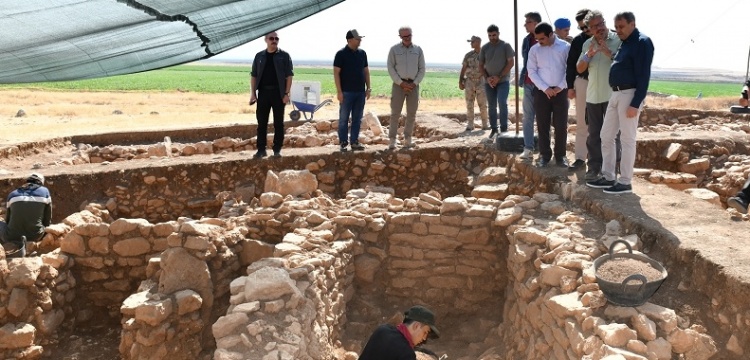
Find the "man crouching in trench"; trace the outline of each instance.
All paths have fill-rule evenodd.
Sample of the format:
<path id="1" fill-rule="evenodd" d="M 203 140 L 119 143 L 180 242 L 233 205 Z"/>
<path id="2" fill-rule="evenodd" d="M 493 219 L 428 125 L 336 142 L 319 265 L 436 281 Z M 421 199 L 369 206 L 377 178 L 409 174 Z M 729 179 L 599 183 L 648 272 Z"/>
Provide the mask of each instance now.
<path id="1" fill-rule="evenodd" d="M 412 307 L 404 313 L 403 321 L 398 325 L 386 324 L 381 325 L 372 333 L 358 360 L 438 360 L 437 356 L 429 350 L 418 348 L 418 345 L 430 338 L 438 338 L 440 334 L 435 325 L 435 317 L 432 311 L 425 307 L 417 305 Z"/>

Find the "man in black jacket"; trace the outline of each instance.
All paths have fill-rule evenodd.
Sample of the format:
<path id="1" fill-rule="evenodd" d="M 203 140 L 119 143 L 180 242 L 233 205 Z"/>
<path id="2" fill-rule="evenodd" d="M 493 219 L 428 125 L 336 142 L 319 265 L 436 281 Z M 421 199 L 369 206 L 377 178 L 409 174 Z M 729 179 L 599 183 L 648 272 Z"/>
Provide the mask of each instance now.
<path id="1" fill-rule="evenodd" d="M 362 351 L 359 360 L 415 360 L 416 356 L 414 348 L 429 337 L 438 338 L 440 334 L 435 326 L 435 318 L 433 312 L 422 306 L 413 306 L 405 313 L 403 322 L 397 326 L 388 324 L 380 325 L 373 333 Z"/>
<path id="2" fill-rule="evenodd" d="M 251 93 L 249 104 L 253 106 L 257 101 L 256 117 L 258 125 L 257 132 L 257 146 L 258 150 L 253 158 L 262 158 L 266 156 L 267 130 L 270 112 L 273 108 L 274 121 L 273 119 L 274 130 L 273 149 L 274 157 L 279 157 L 284 138 L 284 127 L 283 122 L 285 105 L 289 103 L 290 99 L 289 95 L 293 77 L 293 65 L 289 54 L 278 47 L 279 38 L 276 32 L 271 32 L 264 37 L 268 48 L 258 53 L 254 59 L 251 72 Z"/>
<path id="3" fill-rule="evenodd" d="M 26 241 L 33 242 L 40 241 L 45 234 L 45 227 L 50 225 L 51 219 L 51 198 L 49 190 L 44 185 L 44 176 L 34 172 L 27 178 L 26 183 L 9 194 L 7 200 L 7 212 L 5 216 L 5 222 L 0 222 L 0 239 L 8 257 L 24 257 L 26 252 Z"/>

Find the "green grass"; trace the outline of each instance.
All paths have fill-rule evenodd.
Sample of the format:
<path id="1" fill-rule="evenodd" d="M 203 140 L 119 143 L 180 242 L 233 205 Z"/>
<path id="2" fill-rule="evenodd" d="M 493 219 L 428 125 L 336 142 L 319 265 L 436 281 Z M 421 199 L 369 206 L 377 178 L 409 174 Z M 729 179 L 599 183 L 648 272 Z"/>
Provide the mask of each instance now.
<path id="1" fill-rule="evenodd" d="M 179 91 L 206 93 L 243 94 L 249 92 L 249 66 L 222 66 L 183 65 L 141 73 L 103 78 L 75 81 L 26 84 L 14 84 L 0 85 L 0 89 L 15 88 L 26 88 L 50 90 L 81 91 Z M 696 97 L 700 91 L 704 97 L 737 96 L 741 86 L 733 83 L 710 83 L 667 81 L 651 81 L 650 91 L 686 97 Z M 452 98 L 463 97 L 463 92 L 457 88 L 458 72 L 428 72 L 421 86 L 422 96 L 426 98 Z M 295 79 L 305 81 L 320 81 L 323 94 L 335 94 L 335 88 L 331 68 L 296 68 Z M 371 70 L 371 80 L 374 96 L 389 96 L 391 91 L 391 81 L 386 70 Z M 511 86 L 511 99 L 514 93 L 514 86 Z"/>

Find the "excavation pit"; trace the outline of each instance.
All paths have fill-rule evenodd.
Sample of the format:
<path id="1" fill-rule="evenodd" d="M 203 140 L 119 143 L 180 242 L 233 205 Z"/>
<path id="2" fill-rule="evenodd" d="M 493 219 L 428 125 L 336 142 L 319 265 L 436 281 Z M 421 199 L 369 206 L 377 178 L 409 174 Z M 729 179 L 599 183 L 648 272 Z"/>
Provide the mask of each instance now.
<path id="1" fill-rule="evenodd" d="M 334 144 L 286 149 L 284 159 L 250 160 L 248 148 L 205 154 L 136 158 L 100 163 L 64 164 L 42 167 L 54 197 L 56 219 L 37 257 L 8 261 L 3 277 L 3 332 L 0 336 L 4 358 L 74 358 L 66 344 L 99 340 L 103 323 L 116 325 L 117 346 L 99 358 L 355 359 L 373 328 L 418 302 L 435 310 L 443 337 L 424 346 L 451 359 L 596 358 L 615 353 L 630 358 L 742 358 L 750 336 L 746 250 L 743 244 L 747 218 L 721 208 L 747 170 L 747 118 L 738 117 L 730 124 L 717 114 L 679 113 L 646 111 L 636 167 L 647 168 L 634 183 L 635 195 L 611 197 L 585 188 L 576 174 L 557 168 L 541 169 L 499 151 L 477 134 L 463 133 L 462 117 L 426 116 L 434 132 L 424 127 L 419 149 L 390 151 L 376 141 L 365 152 L 339 153 Z M 608 305 L 593 281 L 591 262 L 606 251 L 606 242 L 623 237 L 666 266 L 671 274 L 649 304 L 634 309 Z M 684 193 L 676 185 L 715 190 L 714 205 Z M 42 144 L 22 153 L 15 163 L 38 162 L 31 153 L 51 150 Z M 78 141 L 62 139 L 59 154 L 82 150 Z M 174 144 L 197 143 L 196 139 L 166 133 Z M 6 176 L 4 191 L 9 192 L 19 177 Z M 652 174 L 678 175 L 682 182 L 667 181 Z M 153 146 L 121 141 L 122 146 Z M 213 128 L 217 140 L 228 136 Z M 662 132 L 657 123 L 673 123 Z"/>

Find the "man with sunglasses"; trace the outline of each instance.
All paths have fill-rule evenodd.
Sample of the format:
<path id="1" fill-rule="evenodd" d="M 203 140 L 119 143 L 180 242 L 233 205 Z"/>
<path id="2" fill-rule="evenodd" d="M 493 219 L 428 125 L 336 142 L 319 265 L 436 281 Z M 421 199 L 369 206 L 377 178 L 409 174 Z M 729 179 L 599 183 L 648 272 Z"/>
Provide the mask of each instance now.
<path id="1" fill-rule="evenodd" d="M 416 359 L 415 347 L 427 340 L 428 337 L 433 338 L 439 338 L 440 334 L 435 325 L 435 317 L 432 311 L 425 307 L 417 305 L 412 307 L 404 313 L 404 319 L 402 323 L 397 326 L 386 324 L 381 325 L 373 332 L 358 359 L 363 360 L 408 359 Z"/>
<path id="2" fill-rule="evenodd" d="M 412 42 L 412 29 L 408 27 L 401 27 L 398 32 L 402 41 L 390 48 L 387 60 L 388 73 L 392 80 L 391 113 L 389 131 L 390 144 L 388 149 L 395 149 L 401 113 L 405 101 L 407 110 L 403 135 L 405 142 L 404 147 L 408 149 L 414 147 L 412 138 L 419 101 L 419 86 L 425 75 L 425 61 L 422 49 Z"/>
<path id="3" fill-rule="evenodd" d="M 258 159 L 266 156 L 267 132 L 270 111 L 273 110 L 273 122 L 274 130 L 273 147 L 274 157 L 280 157 L 284 138 L 284 108 L 290 101 L 289 97 L 293 76 L 293 65 L 290 55 L 278 47 L 279 38 L 276 32 L 272 32 L 265 35 L 266 49 L 256 54 L 252 65 L 250 86 L 251 94 L 249 102 L 251 106 L 257 102 L 256 117 L 258 125 L 257 132 L 257 152 L 253 157 Z"/>
<path id="4" fill-rule="evenodd" d="M 589 27 L 594 37 L 587 40 L 583 45 L 584 52 L 579 55 L 577 61 L 577 70 L 582 71 L 588 71 L 589 77 L 589 84 L 586 97 L 586 114 L 588 121 L 588 137 L 586 142 L 589 155 L 588 168 L 585 177 L 586 182 L 599 179 L 602 165 L 601 131 L 612 90 L 609 84 L 609 76 L 613 55 L 617 50 L 622 42 L 618 36 L 607 28 L 603 15 L 600 11 L 596 10 L 589 13 L 583 21 Z M 619 160 L 620 146 L 619 137 L 617 137 L 617 151 Z"/>
<path id="5" fill-rule="evenodd" d="M 576 14 L 575 18 L 581 33 L 574 37 L 571 43 L 569 55 L 567 60 L 566 79 L 568 90 L 567 97 L 575 103 L 576 127 L 574 149 L 575 159 L 568 169 L 574 171 L 584 168 L 588 154 L 586 143 L 588 135 L 588 129 L 586 117 L 586 94 L 589 76 L 588 69 L 580 72 L 577 69 L 578 58 L 582 52 L 584 42 L 590 38 L 591 34 L 590 30 L 584 23 L 584 18 L 591 11 L 588 9 L 581 9 Z"/>

